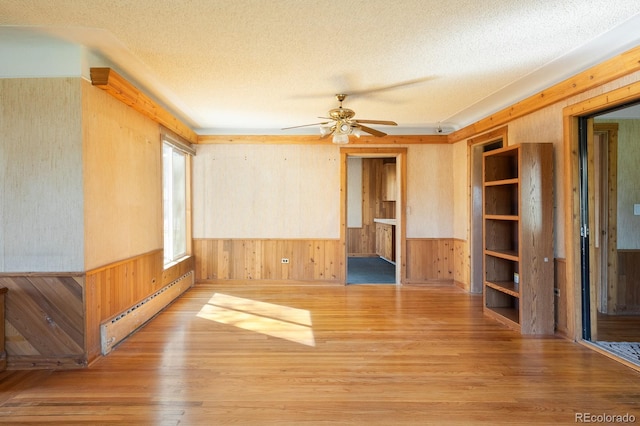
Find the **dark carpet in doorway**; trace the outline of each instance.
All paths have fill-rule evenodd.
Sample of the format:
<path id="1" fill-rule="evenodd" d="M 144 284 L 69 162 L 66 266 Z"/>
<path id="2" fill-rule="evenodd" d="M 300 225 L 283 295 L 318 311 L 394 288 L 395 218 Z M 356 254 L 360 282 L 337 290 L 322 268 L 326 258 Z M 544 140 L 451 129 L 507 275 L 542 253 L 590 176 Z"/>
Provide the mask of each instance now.
<path id="1" fill-rule="evenodd" d="M 347 284 L 395 284 L 396 280 L 395 275 L 395 265 L 383 259 L 376 257 L 349 257 L 347 263 Z"/>
<path id="2" fill-rule="evenodd" d="M 606 350 L 624 359 L 637 365 L 640 365 L 640 343 L 634 342 L 612 342 L 600 341 L 595 343 Z"/>

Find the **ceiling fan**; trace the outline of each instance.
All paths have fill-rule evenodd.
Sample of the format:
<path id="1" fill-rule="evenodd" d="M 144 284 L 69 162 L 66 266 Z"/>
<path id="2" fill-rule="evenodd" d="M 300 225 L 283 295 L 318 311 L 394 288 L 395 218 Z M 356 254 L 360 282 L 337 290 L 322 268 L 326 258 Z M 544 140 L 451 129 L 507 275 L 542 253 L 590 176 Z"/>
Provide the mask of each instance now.
<path id="1" fill-rule="evenodd" d="M 363 124 L 376 124 L 397 126 L 397 122 L 391 121 L 354 119 L 355 113 L 352 109 L 343 108 L 342 103 L 348 94 L 336 94 L 336 98 L 339 102 L 339 107 L 329 110 L 329 117 L 319 117 L 330 121 L 309 124 L 284 128 L 282 130 L 320 125 L 321 139 L 332 135 L 332 141 L 336 144 L 345 144 L 349 143 L 349 135 L 360 137 L 363 132 L 379 137 L 386 136 L 386 133 L 369 127 Z"/>

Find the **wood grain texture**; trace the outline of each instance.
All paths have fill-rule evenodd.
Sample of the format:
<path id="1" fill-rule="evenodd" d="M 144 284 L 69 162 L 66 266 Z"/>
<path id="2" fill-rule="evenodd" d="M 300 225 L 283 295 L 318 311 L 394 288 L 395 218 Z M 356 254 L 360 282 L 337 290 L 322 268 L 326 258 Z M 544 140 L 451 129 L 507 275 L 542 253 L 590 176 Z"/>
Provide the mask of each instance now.
<path id="1" fill-rule="evenodd" d="M 0 285 L 9 290 L 6 296 L 6 345 L 8 369 L 39 368 L 79 368 L 86 367 L 87 361 L 84 350 L 84 308 L 83 297 L 84 277 L 80 275 L 75 276 L 67 275 L 57 276 L 53 274 L 34 274 L 28 275 L 0 276 Z"/>
<path id="2" fill-rule="evenodd" d="M 189 257 L 164 271 L 163 264 L 163 250 L 154 251 L 113 263 L 87 272 L 86 276 L 85 301 L 87 307 L 85 323 L 86 331 L 86 350 L 89 362 L 93 362 L 101 354 L 100 326 L 103 322 L 119 314 L 157 291 L 179 276 L 194 268 L 194 259 Z"/>
<path id="3" fill-rule="evenodd" d="M 104 90 L 112 96 L 149 118 L 173 131 L 190 142 L 195 144 L 198 140 L 198 137 L 194 131 L 134 86 L 123 77 L 113 70 L 109 68 L 90 68 L 90 77 L 93 85 Z"/>
<path id="4" fill-rule="evenodd" d="M 158 124 L 124 105 L 83 80 L 82 116 L 83 120 L 83 145 L 82 149 L 84 201 L 84 270 L 90 270 L 160 248 L 163 244 L 162 183 L 162 146 Z"/>
<path id="5" fill-rule="evenodd" d="M 5 296 L 8 290 L 6 287 L 0 287 L 0 371 L 5 370 L 7 365 L 5 345 Z"/>
<path id="6" fill-rule="evenodd" d="M 471 291 L 470 284 L 471 265 L 470 264 L 471 259 L 469 243 L 467 240 L 453 239 L 453 257 L 454 255 L 453 264 L 453 273 L 454 271 L 453 279 L 455 284 L 468 292 Z"/>
<path id="7" fill-rule="evenodd" d="M 568 328 L 572 337 L 580 340 L 582 325 L 580 303 L 581 292 L 580 287 L 580 246 L 579 242 L 580 228 L 579 169 L 578 146 L 579 139 L 578 132 L 578 116 L 587 115 L 602 111 L 640 99 L 640 82 L 636 81 L 622 87 L 584 99 L 579 100 L 563 109 L 564 172 L 563 176 L 564 202 L 564 227 L 565 235 L 564 239 L 567 243 L 566 254 L 567 268 L 566 272 L 569 295 L 568 302 Z"/>
<path id="8" fill-rule="evenodd" d="M 321 139 L 319 135 L 293 135 L 198 135 L 197 144 L 306 144 L 313 144 L 332 145 L 331 139 Z M 389 135 L 384 137 L 362 136 L 355 143 L 355 141 L 349 146 L 368 145 L 392 145 L 425 144 L 445 144 L 449 143 L 447 135 Z"/>
<path id="9" fill-rule="evenodd" d="M 376 225 L 373 220 L 376 218 L 395 218 L 396 213 L 395 211 L 396 207 L 395 202 L 387 201 L 383 201 L 383 195 L 385 191 L 385 183 L 383 178 L 385 165 L 385 160 L 381 158 L 362 158 L 362 227 L 358 228 L 347 228 L 347 251 L 350 256 L 371 256 L 376 254 Z"/>
<path id="10" fill-rule="evenodd" d="M 473 136 L 507 123 L 515 119 L 537 111 L 543 108 L 577 95 L 634 72 L 640 70 L 640 47 L 634 47 L 628 51 L 601 63 L 521 101 L 478 121 L 473 124 L 448 135 L 449 142 L 453 143 Z"/>
<path id="11" fill-rule="evenodd" d="M 0 418 L 6 423 L 214 425 L 269 425 L 440 425 L 529 425 L 574 424 L 576 412 L 640 415 L 640 373 L 572 341 L 552 336 L 537 338 L 525 337 L 483 316 L 480 296 L 470 296 L 454 286 L 265 286 L 254 283 L 235 285 L 200 283 L 90 369 L 73 371 L 7 371 L 0 373 Z M 311 320 L 295 327 L 269 319 L 292 310 L 306 312 Z M 314 347 L 267 334 L 279 329 L 312 336 Z M 240 328 L 221 317 L 201 315 L 204 311 L 224 313 L 232 320 L 242 313 L 256 326 L 254 330 Z M 229 306 L 216 305 L 217 294 L 238 302 Z M 268 318 L 257 308 L 271 307 Z"/>
<path id="12" fill-rule="evenodd" d="M 640 250 L 618 250 L 618 281 L 615 298 L 616 303 L 613 314 L 640 314 Z"/>
<path id="13" fill-rule="evenodd" d="M 193 245 L 195 258 L 196 280 L 244 280 L 329 282 L 334 283 L 340 282 L 345 260 L 341 255 L 339 240 L 315 240 L 259 239 L 255 240 L 245 239 L 194 239 Z M 282 263 L 283 258 L 289 259 L 289 263 Z"/>
<path id="14" fill-rule="evenodd" d="M 566 269 L 566 260 L 564 259 L 556 258 L 554 264 L 554 283 L 558 293 L 554 296 L 555 302 L 554 308 L 555 322 L 555 333 L 570 338 L 568 323 L 568 319 L 569 313 L 567 308 L 569 295 L 567 290 Z"/>
<path id="15" fill-rule="evenodd" d="M 453 239 L 424 239 L 410 238 L 406 240 L 406 272 L 407 270 L 406 283 L 409 284 L 452 283 L 454 276 L 454 244 Z"/>

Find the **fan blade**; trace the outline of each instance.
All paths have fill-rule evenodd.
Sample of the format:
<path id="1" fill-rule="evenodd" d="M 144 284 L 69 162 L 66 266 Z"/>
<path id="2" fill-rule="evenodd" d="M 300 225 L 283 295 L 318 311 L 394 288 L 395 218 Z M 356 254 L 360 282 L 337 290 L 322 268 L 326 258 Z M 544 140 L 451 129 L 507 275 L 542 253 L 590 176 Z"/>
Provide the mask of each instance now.
<path id="1" fill-rule="evenodd" d="M 397 123 L 393 121 L 373 120 L 367 120 L 355 119 L 354 121 L 358 123 L 377 124 L 388 125 L 397 126 Z"/>
<path id="2" fill-rule="evenodd" d="M 425 76 L 427 77 L 418 78 L 404 81 L 384 86 L 372 87 L 360 90 L 356 90 L 346 91 L 350 96 L 364 96 L 376 93 L 402 88 L 419 84 L 426 82 L 435 78 L 434 76 Z"/>
<path id="3" fill-rule="evenodd" d="M 297 128 L 314 126 L 319 125 L 324 125 L 330 123 L 328 122 L 319 122 L 321 123 L 317 123 L 302 125 L 289 127 L 283 128 L 280 130 L 285 130 Z"/>
<path id="4" fill-rule="evenodd" d="M 370 134 L 374 136 L 379 137 L 386 136 L 387 134 L 385 133 L 369 127 L 362 125 L 359 124 L 358 126 L 361 130 Z"/>

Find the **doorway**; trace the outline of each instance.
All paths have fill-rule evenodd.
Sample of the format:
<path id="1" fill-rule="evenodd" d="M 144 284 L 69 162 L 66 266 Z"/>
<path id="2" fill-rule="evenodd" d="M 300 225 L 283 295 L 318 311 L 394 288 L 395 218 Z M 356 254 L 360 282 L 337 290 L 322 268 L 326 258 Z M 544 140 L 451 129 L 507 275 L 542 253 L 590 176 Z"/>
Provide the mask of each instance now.
<path id="1" fill-rule="evenodd" d="M 401 284 L 404 271 L 402 261 L 405 236 L 404 217 L 406 166 L 406 148 L 380 148 L 374 149 L 342 148 L 341 153 L 342 160 L 341 187 L 341 241 L 344 248 L 345 269 L 344 278 L 345 284 Z"/>
<path id="2" fill-rule="evenodd" d="M 483 153 L 492 150 L 501 148 L 507 145 L 507 127 L 503 127 L 468 141 L 469 146 L 470 166 L 470 182 L 469 186 L 471 203 L 470 207 L 471 211 L 470 244 L 470 259 L 471 265 L 470 278 L 470 292 L 474 294 L 481 294 L 483 287 L 483 258 L 484 260 L 482 215 L 483 213 L 483 200 L 482 163 Z"/>
<path id="3" fill-rule="evenodd" d="M 640 106 L 636 104 L 600 112 L 588 117 L 580 118 L 580 143 L 579 158 L 582 169 L 580 175 L 581 218 L 582 312 L 582 338 L 624 360 L 640 366 L 640 203 L 640 172 L 636 169 L 640 159 Z"/>

